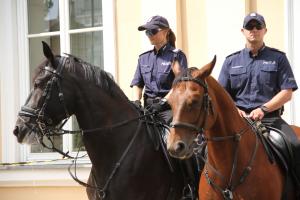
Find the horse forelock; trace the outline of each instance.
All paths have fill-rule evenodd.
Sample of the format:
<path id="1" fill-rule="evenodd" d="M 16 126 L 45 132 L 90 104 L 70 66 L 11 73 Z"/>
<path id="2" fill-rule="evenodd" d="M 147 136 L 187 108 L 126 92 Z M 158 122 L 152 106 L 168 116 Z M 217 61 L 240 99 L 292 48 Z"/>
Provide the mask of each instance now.
<path id="1" fill-rule="evenodd" d="M 38 65 L 36 69 L 35 69 L 33 74 L 32 77 L 32 81 L 31 79 L 32 83 L 33 83 L 37 78 L 45 67 L 47 65 L 48 61 L 47 59 L 44 59 L 41 64 Z"/>
<path id="2" fill-rule="evenodd" d="M 175 85 L 179 82 L 181 82 L 182 78 L 187 78 L 185 77 L 190 78 L 194 78 L 193 76 L 193 72 L 199 69 L 195 68 L 197 67 L 193 67 L 185 69 L 176 77 L 175 78 L 173 82 L 173 85 Z"/>

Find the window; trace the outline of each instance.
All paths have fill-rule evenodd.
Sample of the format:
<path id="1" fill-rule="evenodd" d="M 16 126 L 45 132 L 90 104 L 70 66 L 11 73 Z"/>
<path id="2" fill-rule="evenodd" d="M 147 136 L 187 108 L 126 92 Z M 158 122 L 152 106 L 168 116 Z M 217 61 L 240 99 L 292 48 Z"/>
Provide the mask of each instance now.
<path id="1" fill-rule="evenodd" d="M 19 18 L 19 24 L 23 26 L 19 35 L 21 43 L 20 47 L 25 50 L 20 59 L 20 63 L 27 63 L 23 66 L 20 66 L 22 73 L 20 82 L 25 83 L 21 90 L 21 98 L 20 102 L 24 103 L 27 96 L 30 90 L 32 76 L 37 65 L 41 63 L 43 56 L 42 45 L 41 41 L 46 41 L 56 54 L 70 53 L 90 63 L 114 74 L 114 48 L 114 32 L 113 1 L 91 0 L 27 0 L 27 2 L 21 1 L 18 6 L 19 10 L 23 11 Z M 33 145 L 30 147 L 24 147 L 22 150 L 23 160 L 28 160 L 46 158 L 52 158 L 61 157 L 60 155 L 42 147 L 41 145 Z M 55 147 L 65 152 L 69 151 L 75 153 L 78 149 L 81 141 L 80 136 L 70 135 L 63 135 L 65 136 L 54 137 L 53 140 Z M 72 117 L 66 125 L 65 129 L 78 129 L 76 118 Z M 104 65 L 112 67 L 113 68 L 105 68 Z M 49 140 L 44 142 L 50 145 Z M 109 44 L 109 48 L 105 47 Z"/>

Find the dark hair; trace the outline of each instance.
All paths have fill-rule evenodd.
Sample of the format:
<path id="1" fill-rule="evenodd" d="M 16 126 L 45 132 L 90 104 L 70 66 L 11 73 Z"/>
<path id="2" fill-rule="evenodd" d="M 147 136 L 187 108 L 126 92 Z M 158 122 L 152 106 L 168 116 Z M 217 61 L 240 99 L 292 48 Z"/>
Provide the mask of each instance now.
<path id="1" fill-rule="evenodd" d="M 172 47 L 176 48 L 175 41 L 176 43 L 176 37 L 174 33 L 170 28 L 167 35 L 167 40 L 171 46 L 174 46 Z"/>

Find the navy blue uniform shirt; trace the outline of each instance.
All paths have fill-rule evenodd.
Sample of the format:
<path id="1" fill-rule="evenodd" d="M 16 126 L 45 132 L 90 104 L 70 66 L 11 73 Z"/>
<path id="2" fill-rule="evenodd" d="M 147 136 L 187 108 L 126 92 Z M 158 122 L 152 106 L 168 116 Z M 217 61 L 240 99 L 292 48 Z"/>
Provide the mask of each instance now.
<path id="1" fill-rule="evenodd" d="M 174 81 L 175 76 L 172 70 L 172 64 L 175 58 L 179 63 L 182 69 L 187 68 L 187 60 L 185 54 L 180 50 L 173 47 L 169 44 L 167 44 L 157 52 L 153 49 L 144 53 L 139 56 L 137 68 L 133 79 L 131 83 L 131 87 L 135 85 L 142 88 L 145 87 L 144 96 L 153 98 L 158 97 L 163 97 L 171 90 L 173 79 Z"/>
<path id="2" fill-rule="evenodd" d="M 228 56 L 225 60 L 220 73 L 218 81 L 227 91 L 231 96 L 239 108 L 244 109 L 251 110 L 259 107 L 270 100 L 279 92 L 284 89 L 291 89 L 295 90 L 298 88 L 290 65 L 286 56 L 284 53 L 276 49 L 265 46 L 258 52 L 258 56 L 252 57 L 250 50 L 246 48 Z"/>

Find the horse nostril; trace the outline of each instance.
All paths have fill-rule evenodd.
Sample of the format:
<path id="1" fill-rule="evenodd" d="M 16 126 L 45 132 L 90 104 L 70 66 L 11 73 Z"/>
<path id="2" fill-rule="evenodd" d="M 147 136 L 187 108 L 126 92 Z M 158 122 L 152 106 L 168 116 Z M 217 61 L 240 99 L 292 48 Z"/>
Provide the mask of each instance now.
<path id="1" fill-rule="evenodd" d="M 175 148 L 174 149 L 176 153 L 178 153 L 182 152 L 185 148 L 185 146 L 186 146 L 184 142 L 180 141 L 175 144 Z"/>
<path id="2" fill-rule="evenodd" d="M 17 125 L 13 131 L 13 133 L 16 137 L 18 135 L 19 131 L 19 127 Z"/>

